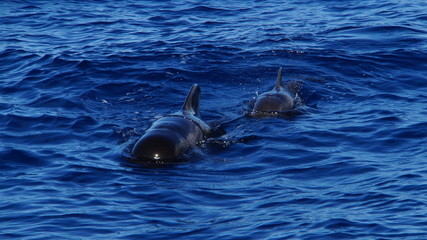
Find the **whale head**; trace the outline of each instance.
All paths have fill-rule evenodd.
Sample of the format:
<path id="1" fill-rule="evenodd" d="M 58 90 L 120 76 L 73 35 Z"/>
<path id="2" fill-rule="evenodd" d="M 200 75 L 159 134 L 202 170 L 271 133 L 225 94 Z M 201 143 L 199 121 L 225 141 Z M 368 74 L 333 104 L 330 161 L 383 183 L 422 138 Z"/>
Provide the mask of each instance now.
<path id="1" fill-rule="evenodd" d="M 161 161 L 170 160 L 175 158 L 181 154 L 179 147 L 177 144 L 178 140 L 174 135 L 169 134 L 165 131 L 161 132 L 157 131 L 155 134 L 147 134 L 142 137 L 135 146 L 132 151 L 132 154 L 135 158 L 145 160 Z"/>

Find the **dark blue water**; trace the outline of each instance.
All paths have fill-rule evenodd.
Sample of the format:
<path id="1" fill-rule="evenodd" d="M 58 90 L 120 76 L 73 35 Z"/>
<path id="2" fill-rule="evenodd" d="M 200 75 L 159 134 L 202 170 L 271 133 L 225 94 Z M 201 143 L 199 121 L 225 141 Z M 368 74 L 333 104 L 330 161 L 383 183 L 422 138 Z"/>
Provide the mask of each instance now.
<path id="1" fill-rule="evenodd" d="M 7 239 L 427 239 L 427 17 L 425 1 L 332 1 L 297 0 L 293 1 L 135 1 L 1 1 L 0 6 L 0 177 L 0 237 Z M 212 125 L 221 124 L 226 133 L 189 152 L 184 163 L 161 167 L 138 166 L 129 161 L 129 148 L 156 118 L 179 110 L 192 83 L 198 83 L 202 89 L 201 107 L 203 118 Z M 285 68 L 284 80 L 298 82 L 302 103 L 296 116 L 263 118 L 243 117 L 245 105 L 259 93 L 271 89 L 279 66 Z"/>

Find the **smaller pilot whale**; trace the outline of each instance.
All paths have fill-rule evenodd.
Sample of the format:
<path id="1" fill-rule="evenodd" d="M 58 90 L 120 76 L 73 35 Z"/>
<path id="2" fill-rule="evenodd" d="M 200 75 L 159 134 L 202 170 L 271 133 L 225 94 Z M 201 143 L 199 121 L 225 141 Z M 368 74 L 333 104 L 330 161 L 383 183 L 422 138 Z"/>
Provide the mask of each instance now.
<path id="1" fill-rule="evenodd" d="M 267 114 L 272 113 L 282 112 L 291 110 L 294 106 L 294 96 L 287 88 L 283 87 L 282 82 L 282 67 L 280 67 L 278 71 L 275 87 L 271 90 L 267 92 L 263 93 L 257 97 L 253 108 L 252 115 L 263 115 Z"/>
<path id="2" fill-rule="evenodd" d="M 154 122 L 141 138 L 137 141 L 132 150 L 132 156 L 139 160 L 146 160 L 158 163 L 172 162 L 178 158 L 187 151 L 201 141 L 205 139 L 207 134 L 208 134 L 213 130 L 210 126 L 200 119 L 200 112 L 199 105 L 201 90 L 197 84 L 194 84 L 191 88 L 188 94 L 181 110 L 175 113 L 165 116 Z"/>

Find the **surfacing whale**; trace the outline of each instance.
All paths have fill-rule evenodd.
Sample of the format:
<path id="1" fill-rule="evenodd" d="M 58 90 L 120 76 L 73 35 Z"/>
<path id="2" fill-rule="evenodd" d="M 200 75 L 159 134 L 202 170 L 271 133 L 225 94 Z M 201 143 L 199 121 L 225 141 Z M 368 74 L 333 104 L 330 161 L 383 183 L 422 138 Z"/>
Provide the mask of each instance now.
<path id="1" fill-rule="evenodd" d="M 283 86 L 282 81 L 282 67 L 280 67 L 278 71 L 277 77 L 275 85 L 273 89 L 267 92 L 261 94 L 256 98 L 251 115 L 259 116 L 276 114 L 281 112 L 285 112 L 293 109 L 295 104 L 295 98 L 294 94 L 289 91 L 288 89 Z"/>
<path id="2" fill-rule="evenodd" d="M 165 116 L 154 122 L 141 138 L 137 141 L 132 150 L 132 156 L 138 160 L 159 163 L 166 163 L 173 162 L 190 149 L 206 138 L 206 136 L 213 130 L 210 126 L 200 119 L 200 105 L 199 105 L 201 90 L 197 84 L 194 84 L 191 88 L 188 94 L 181 110 L 175 113 Z"/>

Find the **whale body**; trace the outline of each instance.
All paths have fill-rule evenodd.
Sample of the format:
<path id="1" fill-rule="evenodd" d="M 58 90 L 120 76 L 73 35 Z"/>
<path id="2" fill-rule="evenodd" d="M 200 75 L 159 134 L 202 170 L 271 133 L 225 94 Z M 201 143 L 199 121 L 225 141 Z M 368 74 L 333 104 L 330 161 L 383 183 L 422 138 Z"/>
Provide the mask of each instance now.
<path id="1" fill-rule="evenodd" d="M 282 67 L 279 67 L 278 73 L 275 86 L 272 90 L 266 92 L 261 94 L 257 97 L 254 105 L 252 115 L 262 115 L 274 112 L 282 112 L 291 110 L 294 106 L 295 101 L 292 93 L 285 88 L 282 84 Z"/>
<path id="2" fill-rule="evenodd" d="M 181 110 L 175 113 L 163 117 L 153 123 L 150 128 L 148 128 L 143 136 L 137 141 L 132 150 L 132 156 L 139 160 L 155 161 L 157 163 L 168 162 L 172 162 L 178 158 L 190 149 L 206 138 L 206 137 L 212 130 L 210 126 L 200 119 L 200 103 L 199 105 L 201 91 L 200 87 L 195 83 L 191 88 L 188 94 Z"/>

